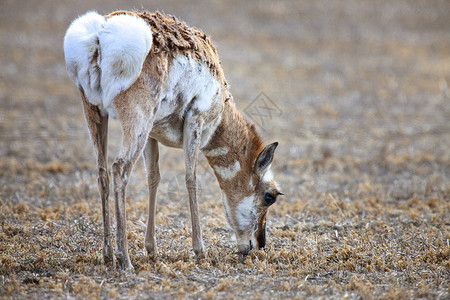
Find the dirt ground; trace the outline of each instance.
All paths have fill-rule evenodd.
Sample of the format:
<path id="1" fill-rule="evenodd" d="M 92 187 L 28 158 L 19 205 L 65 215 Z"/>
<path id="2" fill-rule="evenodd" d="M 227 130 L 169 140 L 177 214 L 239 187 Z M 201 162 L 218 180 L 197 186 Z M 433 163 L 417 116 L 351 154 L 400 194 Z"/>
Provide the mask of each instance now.
<path id="1" fill-rule="evenodd" d="M 449 299 L 450 271 L 450 1 L 370 1 L 188 1 L 27 1 L 1 0 L 0 8 L 0 298 L 155 298 L 159 299 L 188 298 L 214 299 L 219 298 L 365 298 L 416 298 Z M 257 126 L 266 142 L 280 141 L 272 169 L 285 195 L 271 208 L 268 224 L 268 244 L 265 251 L 252 251 L 243 264 L 239 262 L 236 247 L 222 207 L 218 184 L 203 157 L 200 170 L 200 210 L 203 233 L 208 253 L 205 259 L 197 261 L 191 249 L 190 220 L 186 193 L 183 182 L 184 163 L 182 151 L 161 147 L 161 184 L 158 192 L 157 223 L 158 258 L 151 262 L 142 254 L 147 208 L 147 189 L 143 164 L 140 160 L 135 167 L 127 195 L 129 256 L 137 272 L 130 274 L 104 267 L 101 262 L 102 236 L 101 209 L 97 187 L 94 151 L 90 143 L 77 90 L 66 74 L 62 48 L 63 36 L 72 19 L 88 10 L 110 13 L 114 9 L 133 9 L 164 10 L 209 33 L 217 47 L 237 105 Z M 113 161 L 120 142 L 120 127 L 111 121 L 109 161 Z"/>

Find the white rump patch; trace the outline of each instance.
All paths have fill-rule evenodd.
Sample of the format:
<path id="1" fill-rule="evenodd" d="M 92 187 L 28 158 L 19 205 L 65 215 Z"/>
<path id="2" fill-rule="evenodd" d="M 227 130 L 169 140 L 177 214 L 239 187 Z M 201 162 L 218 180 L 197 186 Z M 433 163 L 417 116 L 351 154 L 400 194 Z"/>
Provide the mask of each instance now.
<path id="1" fill-rule="evenodd" d="M 110 107 L 111 103 L 115 96 L 132 85 L 141 73 L 143 64 L 152 44 L 152 34 L 150 28 L 144 20 L 136 16 L 124 14 L 111 17 L 106 22 L 103 28 L 99 34 L 99 38 L 101 50 L 101 68 L 102 72 L 101 79 L 101 85 L 103 89 L 103 96 L 102 98 L 104 107 Z"/>
<path id="2" fill-rule="evenodd" d="M 67 31 L 64 40 L 64 49 L 66 65 L 69 75 L 76 85 L 82 88 L 89 102 L 97 106 L 104 112 L 111 108 L 111 102 L 117 94 L 131 86 L 141 73 L 143 64 L 152 44 L 152 36 L 151 29 L 143 19 L 132 15 L 118 15 L 107 19 L 95 12 L 88 12 L 72 22 Z"/>
<path id="3" fill-rule="evenodd" d="M 219 147 L 208 151 L 204 151 L 204 155 L 208 157 L 213 157 L 226 155 L 228 152 L 228 148 L 224 147 Z"/>
<path id="4" fill-rule="evenodd" d="M 236 220 L 238 224 L 238 226 L 240 230 L 244 230 L 253 223 L 256 217 L 256 212 L 254 202 L 254 195 L 253 195 L 246 197 L 241 201 L 237 207 L 236 214 Z"/>
<path id="5" fill-rule="evenodd" d="M 98 61 L 94 60 L 94 56 L 98 49 L 99 44 L 98 39 L 98 33 L 102 28 L 106 21 L 104 17 L 95 12 L 88 12 L 73 21 L 69 27 L 64 38 L 64 51 L 66 66 L 69 75 L 78 87 L 82 87 L 85 95 L 89 102 L 95 105 L 101 104 L 102 97 L 100 83 L 100 73 L 98 69 Z"/>
<path id="6" fill-rule="evenodd" d="M 236 175 L 240 170 L 240 165 L 239 161 L 236 161 L 235 163 L 226 167 L 215 166 L 213 167 L 216 172 L 221 178 L 225 180 L 229 180 L 235 177 Z"/>

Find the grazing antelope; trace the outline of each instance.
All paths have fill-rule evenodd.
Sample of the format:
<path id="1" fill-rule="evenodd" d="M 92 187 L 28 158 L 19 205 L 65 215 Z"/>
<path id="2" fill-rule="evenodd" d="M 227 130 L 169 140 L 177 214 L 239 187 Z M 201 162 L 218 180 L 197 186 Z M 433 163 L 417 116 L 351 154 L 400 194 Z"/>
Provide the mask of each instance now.
<path id="1" fill-rule="evenodd" d="M 103 259 L 105 264 L 114 265 L 109 212 L 109 178 L 107 168 L 107 147 L 108 117 L 117 118 L 120 122 L 122 130 L 122 142 L 121 149 L 112 166 L 113 190 L 117 225 L 115 258 L 124 270 L 133 270 L 129 259 L 126 235 L 125 191 L 132 168 L 139 156 L 143 153 L 149 188 L 149 211 L 145 242 L 145 247 L 149 256 L 156 255 L 155 226 L 155 207 L 157 187 L 160 180 L 158 142 L 170 147 L 183 148 L 186 172 L 185 179 L 188 192 L 192 225 L 192 241 L 195 254 L 202 257 L 204 251 L 197 204 L 196 175 L 199 151 L 203 152 L 214 172 L 224 195 L 223 200 L 227 218 L 236 235 L 239 252 L 243 258 L 252 247 L 261 248 L 265 246 L 266 218 L 268 207 L 274 203 L 280 194 L 270 169 L 277 143 L 263 147 L 263 143 L 254 126 L 249 124 L 236 109 L 229 91 L 217 53 L 210 40 L 201 32 L 172 17 L 159 13 L 117 11 L 104 17 L 94 12 L 89 12 L 73 21 L 66 33 L 64 40 L 65 59 L 68 73 L 80 90 L 86 121 L 97 157 L 99 191 L 101 196 L 104 231 Z"/>

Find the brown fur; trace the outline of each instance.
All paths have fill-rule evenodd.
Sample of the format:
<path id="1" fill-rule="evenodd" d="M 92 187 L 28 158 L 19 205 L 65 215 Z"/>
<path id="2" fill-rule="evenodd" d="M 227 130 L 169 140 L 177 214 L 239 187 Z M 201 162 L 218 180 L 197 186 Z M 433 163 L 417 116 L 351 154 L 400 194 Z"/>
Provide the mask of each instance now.
<path id="1" fill-rule="evenodd" d="M 221 147 L 225 147 L 230 150 L 226 155 L 218 156 L 206 157 L 211 167 L 217 166 L 224 167 L 231 165 L 236 161 L 239 161 L 241 168 L 235 177 L 229 180 L 225 180 L 216 174 L 217 179 L 221 188 L 225 193 L 229 199 L 235 199 L 229 203 L 230 208 L 233 212 L 239 204 L 238 199 L 235 198 L 238 190 L 247 197 L 254 192 L 250 188 L 249 182 L 256 184 L 259 180 L 254 172 L 254 167 L 257 157 L 264 147 L 262 139 L 256 131 L 254 125 L 250 125 L 244 118 L 236 108 L 233 101 L 225 102 L 225 106 L 221 121 L 213 136 L 211 137 L 210 142 L 203 150 L 206 151 Z"/>
<path id="2" fill-rule="evenodd" d="M 158 12 L 157 13 L 118 11 L 110 14 L 106 18 L 121 14 L 129 14 L 137 16 L 145 20 L 151 28 L 153 36 L 152 47 L 144 64 L 142 73 L 148 75 L 162 83 L 167 79 L 169 67 L 173 59 L 179 55 L 185 55 L 206 63 L 211 72 L 222 85 L 222 96 L 225 103 L 221 121 L 209 144 L 203 150 L 210 150 L 224 145 L 235 152 L 225 156 L 207 158 L 210 166 L 227 166 L 238 160 L 241 166 L 241 171 L 233 180 L 225 182 L 218 176 L 219 184 L 225 191 L 240 188 L 243 183 L 252 180 L 254 163 L 258 155 L 263 149 L 263 142 L 253 125 L 249 124 L 239 112 L 232 101 L 228 101 L 231 97 L 219 58 L 215 48 L 210 40 L 203 32 L 198 29 L 190 27 L 185 23 L 180 21 L 175 17 Z M 130 107 L 130 103 L 121 103 L 125 100 L 121 97 L 117 97 L 113 104 L 118 108 L 119 117 L 124 123 L 130 118 L 121 118 L 119 111 Z M 154 96 L 161 90 L 161 85 L 155 85 L 150 91 Z M 133 99 L 146 99 L 146 97 L 139 97 Z M 138 90 L 133 93 L 143 92 Z M 142 80 L 142 74 L 138 82 Z M 134 101 L 129 96 L 129 100 Z"/>
<path id="3" fill-rule="evenodd" d="M 80 92 L 86 121 L 96 153 L 97 158 L 98 178 L 98 186 L 100 195 L 102 202 L 102 211 L 104 231 L 104 240 L 103 255 L 104 263 L 114 265 L 114 261 L 113 250 L 111 240 L 111 232 L 109 210 L 109 178 L 107 164 L 107 149 L 108 127 L 108 116 L 102 116 L 97 106 L 90 104 L 85 95 L 83 89 L 80 88 Z"/>
<path id="4" fill-rule="evenodd" d="M 263 143 L 254 126 L 249 124 L 237 110 L 228 89 L 219 58 L 213 45 L 202 31 L 188 26 L 174 17 L 158 13 L 117 11 L 105 17 L 123 14 L 134 15 L 146 21 L 152 32 L 152 47 L 144 62 L 141 74 L 129 88 L 119 93 L 112 102 L 122 127 L 122 146 L 120 152 L 112 165 L 113 191 L 116 210 L 116 259 L 123 269 L 132 271 L 133 267 L 129 259 L 126 235 L 126 213 L 125 204 L 127 184 L 133 165 L 143 151 L 149 178 L 149 216 L 145 244 L 148 254 L 152 256 L 156 254 L 154 219 L 156 192 L 159 180 L 158 155 L 158 142 L 165 142 L 158 138 L 158 130 L 164 130 L 164 126 L 159 126 L 155 120 L 155 113 L 158 107 L 157 102 L 164 95 L 169 69 L 174 59 L 181 55 L 188 57 L 206 65 L 221 87 L 221 97 L 223 102 L 218 102 L 206 112 L 192 117 L 180 116 L 180 112 L 171 114 L 168 120 L 158 120 L 163 124 L 167 124 L 183 133 L 183 147 L 185 151 L 186 179 L 186 186 L 188 190 L 192 225 L 192 240 L 194 252 L 200 257 L 204 254 L 197 203 L 196 172 L 201 139 L 202 127 L 206 120 L 220 122 L 207 145 L 202 150 L 207 151 L 222 147 L 228 149 L 226 155 L 206 157 L 212 167 L 227 167 L 239 161 L 240 169 L 234 177 L 226 179 L 216 174 L 220 186 L 225 193 L 231 211 L 235 212 L 240 202 L 245 197 L 254 195 L 258 215 L 257 224 L 258 241 L 255 246 L 263 246 L 265 242 L 265 222 L 268 206 L 263 203 L 264 192 L 272 188 L 273 183 L 261 182 L 261 167 L 256 168 L 258 156 L 268 148 L 275 149 L 275 143 L 264 148 Z M 89 103 L 80 89 L 87 122 L 97 154 L 99 178 L 99 189 L 102 199 L 104 223 L 104 245 L 103 254 L 105 263 L 114 264 L 113 252 L 110 241 L 109 206 L 109 179 L 106 163 L 107 124 L 108 116 L 101 116 L 99 109 Z M 242 254 L 248 253 L 250 246 L 248 239 L 237 245 Z M 239 229 L 238 234 L 247 238 L 253 229 L 248 226 L 244 229 Z M 237 224 L 239 220 L 232 216 L 233 224 Z M 264 154 L 262 164 L 269 160 Z"/>
<path id="5" fill-rule="evenodd" d="M 151 28 L 152 32 L 152 48 L 146 59 L 147 70 L 152 77 L 162 83 L 167 77 L 169 64 L 176 56 L 181 55 L 189 56 L 207 65 L 213 75 L 221 85 L 223 91 L 222 96 L 224 101 L 227 101 L 233 97 L 228 91 L 228 85 L 226 81 L 219 57 L 210 39 L 201 30 L 189 26 L 185 23 L 179 20 L 174 16 L 164 14 L 160 12 L 151 13 L 145 12 L 118 11 L 105 16 L 108 18 L 115 15 L 124 14 L 128 14 L 137 16 L 145 20 Z"/>

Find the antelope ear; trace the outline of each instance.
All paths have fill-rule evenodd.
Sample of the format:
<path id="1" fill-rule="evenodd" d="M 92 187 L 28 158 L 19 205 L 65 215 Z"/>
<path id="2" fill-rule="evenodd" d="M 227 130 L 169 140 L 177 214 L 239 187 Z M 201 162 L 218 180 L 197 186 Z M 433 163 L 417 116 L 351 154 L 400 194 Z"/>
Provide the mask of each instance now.
<path id="1" fill-rule="evenodd" d="M 262 177 L 267 169 L 269 168 L 273 160 L 274 152 L 278 145 L 278 141 L 273 143 L 265 147 L 259 154 L 255 162 L 254 171 L 255 169 L 255 174 L 260 177 Z"/>

